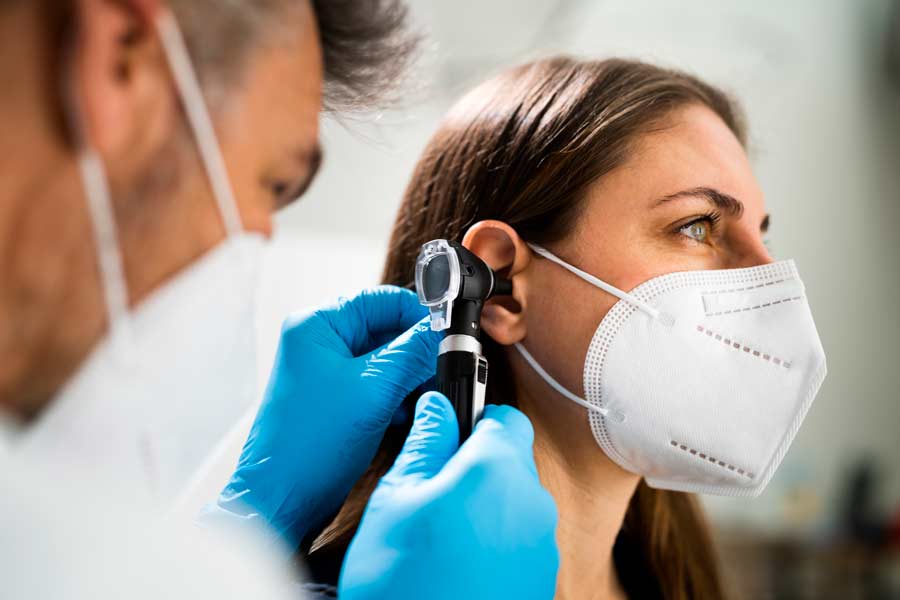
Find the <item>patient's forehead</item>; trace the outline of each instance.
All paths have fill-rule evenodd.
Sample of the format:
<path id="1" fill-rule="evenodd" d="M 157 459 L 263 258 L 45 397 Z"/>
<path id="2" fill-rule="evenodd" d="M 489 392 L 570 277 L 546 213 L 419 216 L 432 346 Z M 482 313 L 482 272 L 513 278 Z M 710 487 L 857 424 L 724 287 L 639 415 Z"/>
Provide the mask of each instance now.
<path id="1" fill-rule="evenodd" d="M 765 199 L 752 170 L 747 154 L 742 144 L 722 119 L 707 106 L 693 104 L 676 110 L 653 131 L 640 135 L 634 142 L 625 163 L 595 182 L 588 191 L 592 211 L 599 210 L 607 216 L 644 212 L 660 198 L 680 191 L 703 187 L 713 188 L 740 199 L 754 216 L 765 213 Z"/>

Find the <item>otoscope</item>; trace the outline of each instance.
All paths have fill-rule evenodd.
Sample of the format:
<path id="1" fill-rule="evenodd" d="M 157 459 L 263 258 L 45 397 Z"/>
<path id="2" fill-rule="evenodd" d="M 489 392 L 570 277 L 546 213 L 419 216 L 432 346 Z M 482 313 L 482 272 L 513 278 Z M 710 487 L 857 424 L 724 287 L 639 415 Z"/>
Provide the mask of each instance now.
<path id="1" fill-rule="evenodd" d="M 488 371 L 488 362 L 482 354 L 482 346 L 479 340 L 481 315 L 485 300 L 495 296 L 512 295 L 512 282 L 500 277 L 477 256 L 456 242 L 439 239 L 424 244 L 417 259 L 415 278 L 419 302 L 429 309 L 432 331 L 447 331 L 440 345 L 437 366 L 437 389 L 449 399 L 457 414 L 461 443 L 469 436 L 483 412 Z"/>

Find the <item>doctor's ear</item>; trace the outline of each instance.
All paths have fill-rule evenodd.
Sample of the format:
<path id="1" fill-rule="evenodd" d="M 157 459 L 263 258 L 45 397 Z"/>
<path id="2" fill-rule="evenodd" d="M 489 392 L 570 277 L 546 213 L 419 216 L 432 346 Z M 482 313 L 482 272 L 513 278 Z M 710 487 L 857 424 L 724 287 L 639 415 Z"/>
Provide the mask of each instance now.
<path id="1" fill-rule="evenodd" d="M 461 243 L 479 257 L 489 266 L 505 278 L 512 280 L 513 284 L 512 296 L 490 298 L 486 303 L 482 315 L 482 328 L 492 339 L 503 345 L 511 345 L 524 339 L 526 332 L 525 312 L 528 282 L 524 272 L 531 258 L 530 249 L 513 228 L 504 222 L 493 220 L 485 220 L 477 223 L 468 229 Z"/>
<path id="2" fill-rule="evenodd" d="M 84 140 L 100 153 L 112 178 L 127 178 L 132 170 L 145 166 L 171 136 L 177 121 L 179 112 L 171 78 L 154 24 L 164 9 L 160 0 L 77 0 L 73 44 L 70 48 L 70 79 L 68 83 L 68 101 L 80 121 L 77 125 Z"/>

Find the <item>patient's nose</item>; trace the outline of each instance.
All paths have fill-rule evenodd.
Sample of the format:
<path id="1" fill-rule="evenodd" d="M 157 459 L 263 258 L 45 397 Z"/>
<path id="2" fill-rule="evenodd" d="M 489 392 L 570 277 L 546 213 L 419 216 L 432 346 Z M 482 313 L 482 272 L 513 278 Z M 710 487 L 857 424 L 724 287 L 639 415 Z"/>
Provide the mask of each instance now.
<path id="1" fill-rule="evenodd" d="M 729 268 L 743 268 L 759 266 L 774 262 L 768 248 L 760 238 L 745 245 L 738 249 L 733 254 Z"/>

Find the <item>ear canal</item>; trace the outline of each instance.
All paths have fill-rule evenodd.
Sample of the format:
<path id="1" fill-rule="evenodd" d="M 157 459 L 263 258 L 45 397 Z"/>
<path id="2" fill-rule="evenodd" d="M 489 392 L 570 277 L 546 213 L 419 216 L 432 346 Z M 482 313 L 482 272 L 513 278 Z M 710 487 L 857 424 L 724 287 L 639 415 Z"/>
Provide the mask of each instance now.
<path id="1" fill-rule="evenodd" d="M 513 292 L 513 285 L 512 280 L 503 278 L 494 272 L 495 279 L 494 284 L 493 296 L 511 296 Z"/>

